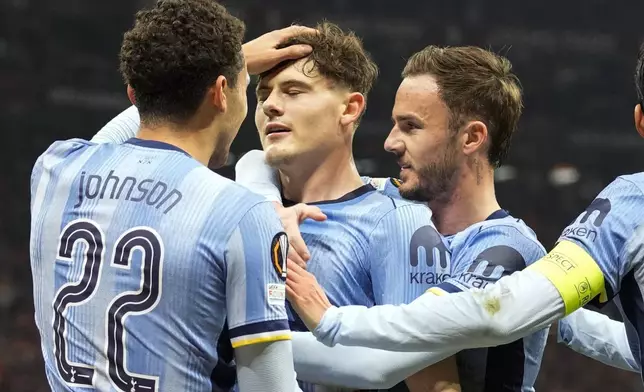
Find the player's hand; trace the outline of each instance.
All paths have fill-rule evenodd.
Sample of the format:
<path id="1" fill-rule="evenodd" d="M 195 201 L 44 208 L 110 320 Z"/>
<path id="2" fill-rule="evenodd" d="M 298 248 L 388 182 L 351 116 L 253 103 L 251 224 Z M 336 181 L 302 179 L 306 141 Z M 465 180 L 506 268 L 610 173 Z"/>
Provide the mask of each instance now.
<path id="1" fill-rule="evenodd" d="M 319 324 L 325 312 L 332 306 L 323 290 L 313 275 L 295 263 L 289 260 L 286 284 L 286 290 L 287 298 L 309 330 L 314 330 Z"/>
<path id="2" fill-rule="evenodd" d="M 317 207 L 308 205 L 301 203 L 291 207 L 285 208 L 275 202 L 275 204 L 284 229 L 288 236 L 290 246 L 289 248 L 288 259 L 299 265 L 299 266 L 306 269 L 306 263 L 310 258 L 310 253 L 302 237 L 298 226 L 306 219 L 312 219 L 318 221 L 324 221 L 328 217 Z"/>
<path id="3" fill-rule="evenodd" d="M 308 45 L 293 45 L 280 49 L 275 49 L 280 43 L 299 34 L 306 33 L 316 33 L 315 29 L 302 26 L 292 26 L 272 31 L 244 44 L 243 51 L 246 60 L 248 73 L 252 75 L 256 75 L 269 70 L 286 60 L 296 60 L 306 56 L 312 52 L 312 47 Z"/>

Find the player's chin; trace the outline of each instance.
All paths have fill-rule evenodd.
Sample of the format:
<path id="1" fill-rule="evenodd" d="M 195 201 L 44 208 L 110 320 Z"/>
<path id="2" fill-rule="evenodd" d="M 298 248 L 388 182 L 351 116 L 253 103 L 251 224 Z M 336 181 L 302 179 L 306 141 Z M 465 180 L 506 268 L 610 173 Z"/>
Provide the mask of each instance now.
<path id="1" fill-rule="evenodd" d="M 264 147 L 265 155 L 265 160 L 268 165 L 272 167 L 278 167 L 287 164 L 292 161 L 295 155 L 290 149 L 285 146 L 281 146 L 273 144 L 269 144 Z"/>

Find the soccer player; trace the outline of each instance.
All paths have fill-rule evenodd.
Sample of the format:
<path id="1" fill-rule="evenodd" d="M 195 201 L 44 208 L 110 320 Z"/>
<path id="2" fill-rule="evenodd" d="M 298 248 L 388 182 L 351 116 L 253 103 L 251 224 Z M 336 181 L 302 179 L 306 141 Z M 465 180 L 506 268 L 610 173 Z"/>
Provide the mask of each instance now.
<path id="1" fill-rule="evenodd" d="M 377 68 L 353 33 L 345 32 L 329 22 L 315 26 L 316 34 L 301 34 L 284 44 L 310 44 L 313 48 L 311 55 L 301 60 L 288 63 L 261 75 L 256 91 L 258 103 L 254 117 L 267 161 L 276 172 L 284 206 L 305 203 L 318 206 L 327 217 L 324 222 L 304 221 L 300 229 L 311 253 L 307 269 L 316 275 L 334 304 L 372 306 L 387 303 L 399 304 L 411 301 L 429 287 L 436 271 L 449 272 L 449 257 L 447 249 L 432 223 L 430 210 L 424 205 L 393 199 L 377 192 L 372 185 L 363 183 L 353 162 L 352 141 L 365 107 L 366 97 L 377 76 Z M 290 325 L 292 330 L 307 331 L 306 327 L 293 311 Z M 302 382 L 303 390 L 315 390 L 316 386 Z M 327 380 L 326 384 L 336 384 L 335 380 Z"/>
<path id="2" fill-rule="evenodd" d="M 222 376 L 233 354 L 218 352 L 218 347 L 233 347 L 240 391 L 298 391 L 292 364 L 292 351 L 284 298 L 285 263 L 288 241 L 273 206 L 248 190 L 211 172 L 205 165 L 225 163 L 229 148 L 247 111 L 248 68 L 258 72 L 311 51 L 301 46 L 275 51 L 276 34 L 251 42 L 241 50 L 245 25 L 211 0 L 169 0 L 157 2 L 155 7 L 137 13 L 134 28 L 125 34 L 120 54 L 121 73 L 128 85 L 128 94 L 140 112 L 141 125 L 136 137 L 120 144 L 95 142 L 78 139 L 54 142 L 37 160 L 31 177 L 31 253 L 36 321 L 40 334 L 47 378 L 53 391 L 196 391 L 229 390 L 234 381 Z M 287 39 L 294 31 L 277 35 Z"/>
<path id="3" fill-rule="evenodd" d="M 389 198 L 379 193 L 370 185 L 363 184 L 353 164 L 351 149 L 352 138 L 365 106 L 365 98 L 377 75 L 377 69 L 355 36 L 329 23 L 318 26 L 316 33 L 299 35 L 276 47 L 310 45 L 314 50 L 310 56 L 300 61 L 291 61 L 262 75 L 257 90 L 259 104 L 255 115 L 263 144 L 280 169 L 284 193 L 293 202 L 306 201 L 318 206 L 329 216 L 326 222 L 316 225 L 305 221 L 303 228 L 306 239 L 312 243 L 309 268 L 318 274 L 336 303 L 372 305 L 378 303 L 396 303 L 409 302 L 427 289 L 435 275 L 427 273 L 433 263 L 441 264 L 437 270 L 449 271 L 449 255 L 431 221 L 431 213 L 426 206 Z M 115 118 L 98 135 L 118 143 L 139 126 L 135 108 L 130 108 Z M 294 330 L 305 330 L 304 325 L 294 317 L 290 325 Z M 423 259 L 410 257 L 410 246 L 417 246 Z M 320 385 L 302 384 L 306 390 L 319 389 Z M 327 379 L 325 383 L 338 385 L 335 381 Z M 392 237 L 391 230 L 399 233 Z"/>
<path id="4" fill-rule="evenodd" d="M 499 206 L 494 193 L 494 170 L 506 156 L 522 110 L 521 92 L 508 60 L 483 49 L 472 47 L 441 48 L 430 46 L 411 56 L 402 74 L 403 80 L 397 92 L 392 113 L 394 126 L 385 143 L 385 148 L 398 157 L 402 181 L 377 179 L 383 192 L 394 197 L 429 203 L 439 232 L 445 235 L 452 253 L 450 270 L 441 274 L 442 278 L 432 282 L 431 292 L 438 295 L 473 289 L 482 289 L 490 283 L 524 268 L 544 256 L 546 252 L 531 229 Z M 547 330 L 542 330 L 528 337 L 497 347 L 463 351 L 457 355 L 458 372 L 462 388 L 469 391 L 533 391 L 547 337 Z M 391 370 L 379 371 L 393 376 L 384 378 L 388 385 L 402 374 L 403 363 L 411 370 L 417 368 L 418 363 L 405 360 L 383 360 L 378 369 L 389 366 Z M 295 359 L 299 377 L 316 376 L 299 366 L 297 361 L 313 364 L 314 349 L 301 350 L 296 347 Z M 266 172 L 256 157 L 253 164 L 240 162 L 249 174 Z M 334 369 L 354 368 L 340 359 L 329 365 Z M 372 355 L 342 355 L 357 362 Z M 373 369 L 363 365 L 363 370 L 353 373 L 356 379 Z M 362 381 L 350 381 L 350 386 L 363 386 Z M 424 363 L 429 366 L 433 361 L 429 356 Z M 252 182 L 257 183 L 262 180 L 256 177 Z M 308 358 L 302 358 L 301 353 L 307 353 Z"/>
<path id="5" fill-rule="evenodd" d="M 328 345 L 343 344 L 403 351 L 431 350 L 448 352 L 460 348 L 494 346 L 508 342 L 539 329 L 591 302 L 605 303 L 617 296 L 622 315 L 629 325 L 627 329 L 631 350 L 640 369 L 642 364 L 642 352 L 639 347 L 644 336 L 644 301 L 642 295 L 644 265 L 641 210 L 644 206 L 644 172 L 631 175 L 620 176 L 602 191 L 586 210 L 564 230 L 555 248 L 546 256 L 527 268 L 484 288 L 442 296 L 427 294 L 408 305 L 365 308 L 357 306 L 336 308 L 330 304 L 313 276 L 297 266 L 287 280 L 287 294 L 303 320 L 320 340 Z M 644 44 L 640 49 L 635 74 L 636 89 L 639 100 L 634 109 L 635 128 L 644 137 Z"/>

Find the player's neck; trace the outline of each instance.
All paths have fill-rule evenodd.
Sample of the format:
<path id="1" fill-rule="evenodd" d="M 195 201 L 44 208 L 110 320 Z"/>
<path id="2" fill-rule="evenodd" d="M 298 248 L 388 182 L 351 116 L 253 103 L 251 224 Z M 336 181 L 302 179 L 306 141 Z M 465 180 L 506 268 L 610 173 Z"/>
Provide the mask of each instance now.
<path id="1" fill-rule="evenodd" d="M 353 159 L 350 149 L 346 152 L 339 150 L 320 159 L 297 160 L 286 167 L 280 168 L 280 179 L 282 186 L 283 196 L 290 201 L 308 203 L 337 199 L 363 185 Z"/>
<path id="2" fill-rule="evenodd" d="M 439 200 L 435 200 L 429 203 L 433 213 L 433 219 L 440 233 L 444 235 L 450 235 L 462 231 L 473 224 L 483 221 L 500 208 L 499 204 L 496 198 L 494 184 L 494 171 L 487 166 L 484 170 L 467 170 L 462 173 L 449 197 Z"/>
<path id="3" fill-rule="evenodd" d="M 178 147 L 187 153 L 192 157 L 207 167 L 212 154 L 215 150 L 212 142 L 212 138 L 207 136 L 205 132 L 191 130 L 187 131 L 179 130 L 171 126 L 160 126 L 152 128 L 141 125 L 136 137 L 140 139 L 157 141 L 166 143 Z"/>

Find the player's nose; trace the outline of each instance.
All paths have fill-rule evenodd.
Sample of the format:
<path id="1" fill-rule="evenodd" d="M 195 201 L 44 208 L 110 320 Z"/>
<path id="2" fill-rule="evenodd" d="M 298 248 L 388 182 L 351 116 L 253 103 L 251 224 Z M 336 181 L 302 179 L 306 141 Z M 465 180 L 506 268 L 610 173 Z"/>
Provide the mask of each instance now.
<path id="1" fill-rule="evenodd" d="M 265 115 L 270 118 L 278 117 L 284 114 L 283 104 L 282 106 L 275 96 L 277 94 L 271 94 L 262 104 L 262 109 Z"/>
<path id="2" fill-rule="evenodd" d="M 398 136 L 396 131 L 392 130 L 386 139 L 384 143 L 384 149 L 389 152 L 395 153 L 397 155 L 401 155 L 404 151 L 404 144 Z"/>

